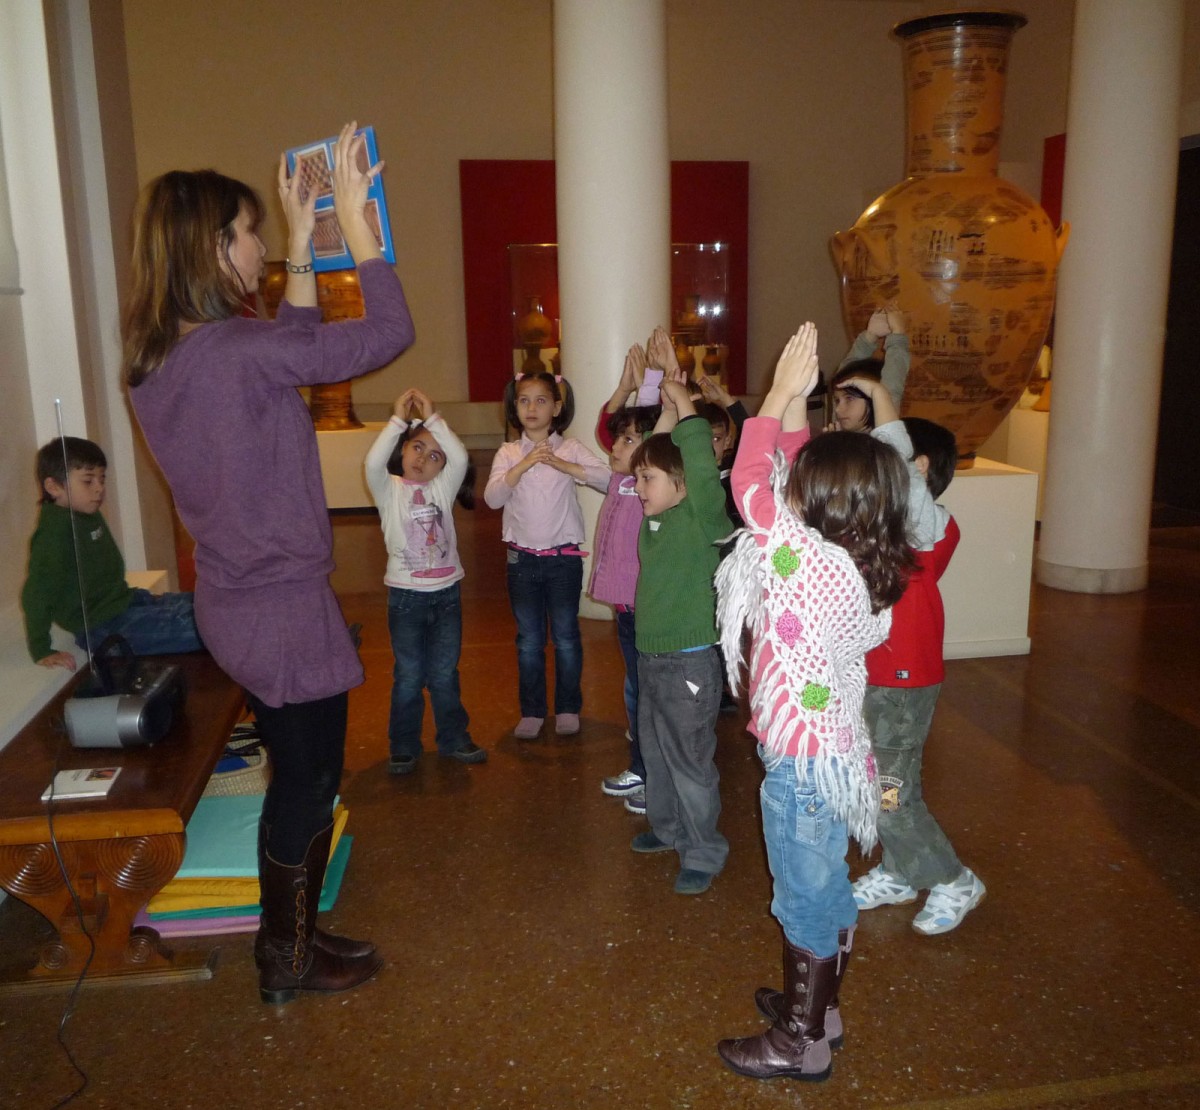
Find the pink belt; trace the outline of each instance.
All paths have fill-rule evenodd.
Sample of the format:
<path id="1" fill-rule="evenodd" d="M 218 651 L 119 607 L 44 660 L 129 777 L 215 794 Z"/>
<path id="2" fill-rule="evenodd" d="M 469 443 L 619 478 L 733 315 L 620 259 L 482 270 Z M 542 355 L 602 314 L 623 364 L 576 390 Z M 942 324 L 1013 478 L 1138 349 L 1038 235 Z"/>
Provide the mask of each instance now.
<path id="1" fill-rule="evenodd" d="M 563 555 L 581 557 L 585 557 L 588 553 L 580 549 L 577 543 L 568 544 L 546 549 L 532 549 L 509 542 L 507 548 L 540 557 Z"/>

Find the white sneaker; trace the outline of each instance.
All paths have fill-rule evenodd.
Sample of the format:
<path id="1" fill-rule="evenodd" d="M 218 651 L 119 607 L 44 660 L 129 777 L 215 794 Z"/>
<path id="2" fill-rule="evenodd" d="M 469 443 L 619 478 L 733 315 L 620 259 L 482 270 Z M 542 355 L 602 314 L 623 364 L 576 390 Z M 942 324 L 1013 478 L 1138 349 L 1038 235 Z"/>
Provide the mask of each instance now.
<path id="1" fill-rule="evenodd" d="M 609 777 L 602 780 L 602 791 L 606 794 L 612 796 L 625 796 L 636 792 L 644 788 L 644 782 L 641 776 L 628 769 L 615 776 Z"/>
<path id="2" fill-rule="evenodd" d="M 881 864 L 877 866 L 853 883 L 852 891 L 855 903 L 860 910 L 870 909 L 885 905 L 895 905 L 908 904 L 916 901 L 919 893 L 900 878 L 885 870 Z"/>
<path id="3" fill-rule="evenodd" d="M 986 893 L 986 888 L 979 878 L 968 868 L 964 868 L 959 877 L 951 883 L 934 885 L 931 889 L 924 906 L 913 921 L 913 929 L 926 935 L 935 935 L 951 931 L 960 924 L 965 916 L 982 901 Z"/>

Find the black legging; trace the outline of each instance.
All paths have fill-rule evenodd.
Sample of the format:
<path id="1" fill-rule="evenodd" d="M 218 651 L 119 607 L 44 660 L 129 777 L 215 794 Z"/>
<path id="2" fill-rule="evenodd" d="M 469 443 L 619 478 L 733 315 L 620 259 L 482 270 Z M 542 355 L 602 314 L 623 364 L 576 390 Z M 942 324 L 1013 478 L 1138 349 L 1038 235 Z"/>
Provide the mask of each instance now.
<path id="1" fill-rule="evenodd" d="M 261 818 L 268 827 L 267 850 L 273 860 L 290 867 L 302 863 L 313 837 L 330 823 L 333 803 L 339 789 L 343 766 L 349 695 L 345 692 L 320 700 L 269 707 L 251 694 L 248 699 L 258 722 L 261 737 L 270 759 L 271 773 Z"/>

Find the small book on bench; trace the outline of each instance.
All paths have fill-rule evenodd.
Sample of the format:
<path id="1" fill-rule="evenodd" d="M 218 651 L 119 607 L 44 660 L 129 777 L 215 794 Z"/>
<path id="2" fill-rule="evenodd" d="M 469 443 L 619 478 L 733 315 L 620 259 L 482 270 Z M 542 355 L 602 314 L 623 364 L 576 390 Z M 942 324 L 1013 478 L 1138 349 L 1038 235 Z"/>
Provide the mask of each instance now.
<path id="1" fill-rule="evenodd" d="M 99 767 L 60 771 L 41 796 L 42 801 L 49 801 L 53 795 L 54 801 L 96 798 L 106 796 L 120 772 L 121 767 Z"/>

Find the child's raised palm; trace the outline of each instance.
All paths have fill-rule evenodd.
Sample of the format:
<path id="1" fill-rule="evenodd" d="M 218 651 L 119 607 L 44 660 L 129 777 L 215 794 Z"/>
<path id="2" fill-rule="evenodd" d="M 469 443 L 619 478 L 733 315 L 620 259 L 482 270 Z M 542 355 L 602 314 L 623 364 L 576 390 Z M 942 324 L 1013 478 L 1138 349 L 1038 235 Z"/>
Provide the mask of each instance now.
<path id="1" fill-rule="evenodd" d="M 647 365 L 647 354 L 640 344 L 635 343 L 629 350 L 626 356 L 621 382 L 621 386 L 628 392 L 632 392 L 640 388 L 644 378 Z"/>
<path id="2" fill-rule="evenodd" d="M 810 396 L 819 379 L 819 367 L 816 349 L 817 343 L 817 328 L 810 322 L 806 322 L 788 341 L 777 363 L 772 390 L 778 390 L 788 398 Z"/>
<path id="3" fill-rule="evenodd" d="M 679 369 L 674 348 L 669 336 L 664 328 L 660 326 L 653 331 L 648 344 L 648 356 L 651 365 L 666 372 Z"/>

